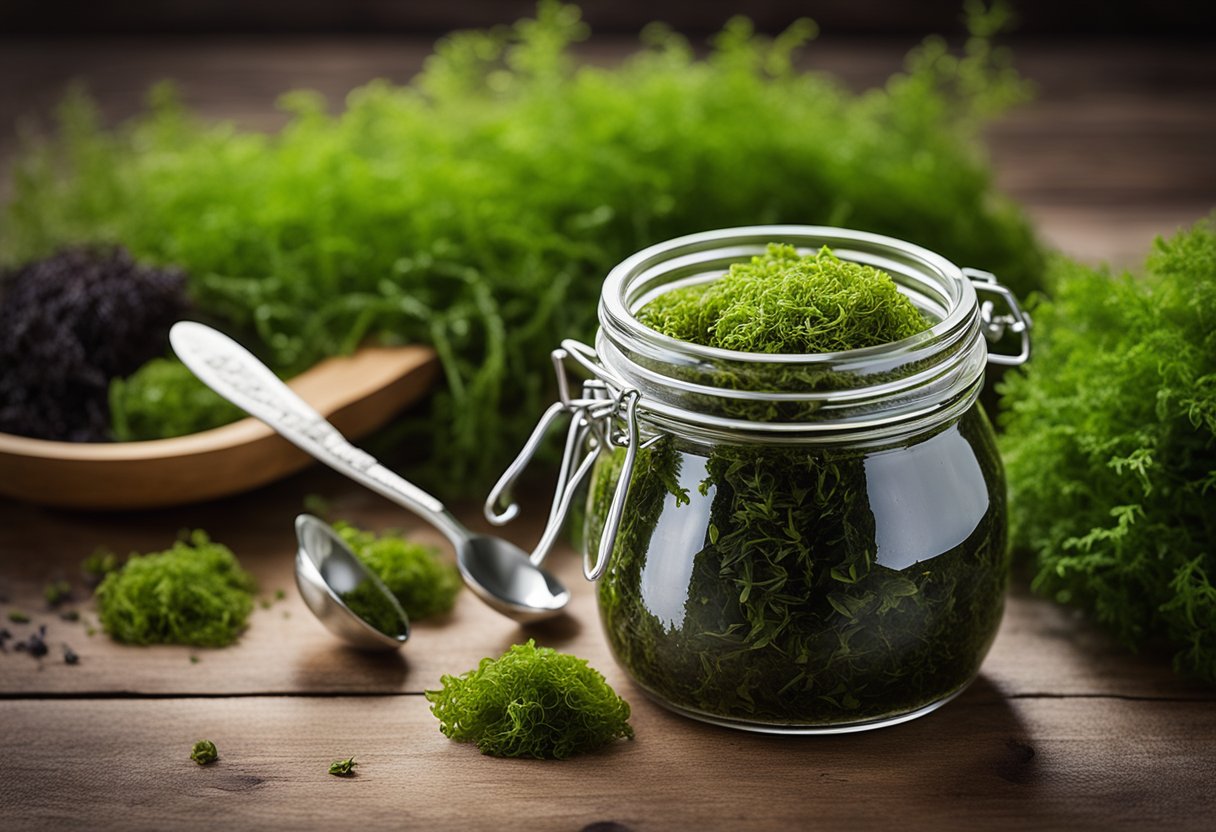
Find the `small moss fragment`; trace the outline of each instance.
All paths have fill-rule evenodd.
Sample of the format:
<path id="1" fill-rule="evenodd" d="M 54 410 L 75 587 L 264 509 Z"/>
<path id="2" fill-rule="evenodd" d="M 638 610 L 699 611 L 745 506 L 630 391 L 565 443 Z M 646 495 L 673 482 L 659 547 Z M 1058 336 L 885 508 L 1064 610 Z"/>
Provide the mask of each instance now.
<path id="1" fill-rule="evenodd" d="M 385 585 L 394 596 L 412 622 L 451 611 L 462 581 L 456 567 L 444 559 L 436 548 L 414 542 L 392 532 L 377 535 L 344 522 L 337 522 L 334 528 L 355 554 Z"/>
<path id="2" fill-rule="evenodd" d="M 329 766 L 328 773 L 335 776 L 344 777 L 349 777 L 355 774 L 354 769 L 357 764 L 352 756 L 344 760 L 337 760 L 332 762 Z"/>
<path id="3" fill-rule="evenodd" d="M 15 623 L 29 623 L 31 620 L 27 614 L 19 610 L 13 610 L 8 613 L 8 621 Z"/>
<path id="4" fill-rule="evenodd" d="M 118 570 L 121 564 L 118 556 L 112 551 L 101 546 L 81 562 L 81 573 L 88 587 L 96 587 L 109 574 Z"/>
<path id="5" fill-rule="evenodd" d="M 588 666 L 586 660 L 535 645 L 534 639 L 525 644 L 512 646 L 500 659 L 484 658 L 477 668 L 458 676 L 443 675 L 440 690 L 428 690 L 425 694 L 445 736 L 457 742 L 474 742 L 483 754 L 500 757 L 529 757 L 541 759 L 563 759 L 579 753 L 596 750 L 617 739 L 634 737 L 629 721 L 630 707 L 607 683 L 601 673 Z"/>
<path id="6" fill-rule="evenodd" d="M 51 607 L 55 607 L 67 600 L 71 598 L 72 592 L 71 584 L 67 581 L 62 579 L 58 579 L 48 583 L 44 589 L 44 598 Z"/>
<path id="7" fill-rule="evenodd" d="M 218 752 L 215 743 L 209 740 L 199 740 L 193 746 L 189 758 L 201 766 L 215 762 L 218 758 Z"/>

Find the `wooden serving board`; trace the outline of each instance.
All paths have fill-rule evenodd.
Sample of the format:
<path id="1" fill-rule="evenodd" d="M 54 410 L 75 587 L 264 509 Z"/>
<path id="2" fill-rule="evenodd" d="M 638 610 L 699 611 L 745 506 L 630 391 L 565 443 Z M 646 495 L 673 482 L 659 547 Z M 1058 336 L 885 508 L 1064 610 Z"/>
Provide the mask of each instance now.
<path id="1" fill-rule="evenodd" d="M 256 419 L 249 418 L 218 428 L 177 438 L 126 443 L 73 443 L 40 440 L 0 433 L 0 494 L 48 506 L 94 509 L 136 509 L 188 504 L 238 493 L 269 483 L 308 465 L 312 459 Z M 288 382 L 292 389 L 350 438 L 359 438 L 385 425 L 401 409 L 420 398 L 437 378 L 439 368 L 435 353 L 426 346 L 366 347 L 350 356 L 327 359 Z"/>

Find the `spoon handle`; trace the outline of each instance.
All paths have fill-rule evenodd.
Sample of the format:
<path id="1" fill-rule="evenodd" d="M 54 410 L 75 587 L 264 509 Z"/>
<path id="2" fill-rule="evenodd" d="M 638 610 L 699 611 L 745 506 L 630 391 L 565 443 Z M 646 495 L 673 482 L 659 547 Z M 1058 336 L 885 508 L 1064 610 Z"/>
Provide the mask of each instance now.
<path id="1" fill-rule="evenodd" d="M 175 324 L 170 331 L 170 340 L 175 353 L 196 376 L 218 394 L 263 422 L 311 456 L 449 532 L 445 507 L 439 500 L 383 466 L 373 457 L 350 443 L 338 430 L 298 396 L 258 359 L 226 335 L 200 323 L 184 321 Z"/>

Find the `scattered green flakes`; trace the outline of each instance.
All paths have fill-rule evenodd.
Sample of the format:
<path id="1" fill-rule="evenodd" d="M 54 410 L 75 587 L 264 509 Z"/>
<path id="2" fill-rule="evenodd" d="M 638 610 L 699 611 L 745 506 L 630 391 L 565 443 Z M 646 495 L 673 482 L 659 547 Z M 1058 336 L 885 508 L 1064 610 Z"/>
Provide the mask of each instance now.
<path id="1" fill-rule="evenodd" d="M 1037 284 L 1044 258 L 1023 213 L 998 193 L 977 139 L 984 124 L 1028 92 L 990 36 L 1000 27 L 995 16 L 971 22 L 973 35 L 957 52 L 935 37 L 914 48 L 899 74 L 859 95 L 820 71 L 800 71 L 797 52 L 816 30 L 805 20 L 775 38 L 757 34 L 744 18 L 731 21 L 707 51 L 663 27 L 650 28 L 638 53 L 609 67 L 584 64 L 572 52 L 588 31 L 573 7 L 543 3 L 532 21 L 444 37 L 418 79 L 403 87 L 379 80 L 344 95 L 339 113 L 312 93 L 286 95 L 287 123 L 276 135 L 203 122 L 158 88 L 149 111 L 112 130 L 82 97 L 64 102 L 60 139 L 31 143 L 14 166 L 12 196 L 0 226 L 0 251 L 15 264 L 76 241 L 119 240 L 141 261 L 181 266 L 200 312 L 251 338 L 251 347 L 285 375 L 371 339 L 432 344 L 441 356 L 447 384 L 428 400 L 425 422 L 411 426 L 426 456 L 428 481 L 450 492 L 482 493 L 516 451 L 554 392 L 541 383 L 558 336 L 591 337 L 603 274 L 641 247 L 693 231 L 767 222 L 819 223 L 880 232 L 921 244 L 958 262 L 992 270 L 1021 295 Z M 147 369 L 112 390 L 119 436 L 172 435 L 236 416 L 221 406 L 197 408 L 198 382 L 174 364 Z"/>
<path id="2" fill-rule="evenodd" d="M 579 753 L 593 751 L 617 739 L 633 737 L 629 705 L 614 692 L 599 672 L 589 667 L 585 660 L 547 648 L 538 648 L 532 639 L 525 644 L 512 646 L 500 659 L 483 659 L 477 668 L 458 677 L 445 675 L 441 678 L 442 689 L 425 692 L 443 734 L 456 742 L 474 742 L 483 754 L 501 757 L 522 757 L 563 759 Z"/>
<path id="3" fill-rule="evenodd" d="M 201 766 L 210 764 L 218 760 L 218 752 L 215 743 L 209 740 L 200 740 L 194 744 L 189 758 Z"/>
<path id="4" fill-rule="evenodd" d="M 1048 274 L 1053 296 L 1033 307 L 1035 355 L 1022 371 L 1009 375 L 1001 387 L 1004 431 L 1001 439 L 1009 485 L 1011 530 L 1015 548 L 1034 557 L 1034 588 L 1049 597 L 1084 608 L 1128 645 L 1136 646 L 1161 640 L 1173 645 L 1177 670 L 1216 684 L 1216 217 L 1210 217 L 1190 229 L 1155 243 L 1143 277 L 1116 276 L 1059 257 Z"/>
<path id="5" fill-rule="evenodd" d="M 259 601 L 259 605 L 261 609 L 266 610 L 271 609 L 272 605 L 272 600 L 264 598 Z"/>
<path id="6" fill-rule="evenodd" d="M 221 647 L 233 643 L 244 629 L 253 605 L 254 580 L 242 568 L 228 547 L 211 541 L 204 531 L 195 531 L 165 552 L 132 556 L 118 572 L 112 573 L 97 587 L 96 596 L 101 627 L 116 641 L 131 644 L 178 644 L 203 647 Z"/>
<path id="7" fill-rule="evenodd" d="M 107 548 L 100 547 L 82 561 L 81 566 L 81 574 L 87 585 L 94 588 L 109 574 L 118 570 L 121 565 L 118 555 Z"/>
<path id="8" fill-rule="evenodd" d="M 192 654 L 188 657 L 191 664 L 197 664 L 200 660 L 198 656 Z"/>
<path id="9" fill-rule="evenodd" d="M 395 533 L 387 532 L 379 536 L 344 522 L 338 522 L 334 528 L 360 560 L 376 574 L 394 596 L 412 622 L 449 612 L 462 585 L 458 569 L 442 557 L 441 553 L 434 547 L 413 542 Z"/>
<path id="10" fill-rule="evenodd" d="M 649 302 L 637 315 L 642 323 L 668 336 L 706 346 L 751 353 L 828 353 L 868 347 L 900 340 L 922 332 L 929 324 L 886 272 L 838 258 L 826 245 L 817 254 L 801 256 L 793 245 L 770 243 L 764 255 L 753 256 L 749 262 L 732 264 L 728 273 L 713 281 L 674 289 Z"/>
<path id="11" fill-rule="evenodd" d="M 8 614 L 8 619 L 10 622 L 22 624 L 31 622 L 30 616 L 22 611 L 18 610 L 11 610 Z"/>
<path id="12" fill-rule="evenodd" d="M 357 764 L 353 756 L 344 760 L 337 760 L 329 764 L 328 773 L 335 776 L 344 777 L 354 776 L 354 769 Z"/>
<path id="13" fill-rule="evenodd" d="M 275 591 L 274 598 L 276 602 L 285 600 L 286 596 L 286 591 L 280 588 Z"/>
<path id="14" fill-rule="evenodd" d="M 407 629 L 397 608 L 383 589 L 371 580 L 362 580 L 351 590 L 341 594 L 341 598 L 348 608 L 376 630 L 392 637 L 403 635 Z"/>
<path id="15" fill-rule="evenodd" d="M 67 581 L 62 579 L 58 579 L 47 584 L 44 590 L 44 598 L 51 607 L 55 607 L 72 597 L 72 585 Z"/>
<path id="16" fill-rule="evenodd" d="M 92 638 L 97 634 L 97 629 L 91 625 L 87 625 L 85 630 L 86 636 Z"/>
<path id="17" fill-rule="evenodd" d="M 60 613 L 60 619 L 67 622 L 74 623 L 78 622 L 82 619 L 78 610 L 67 610 Z"/>

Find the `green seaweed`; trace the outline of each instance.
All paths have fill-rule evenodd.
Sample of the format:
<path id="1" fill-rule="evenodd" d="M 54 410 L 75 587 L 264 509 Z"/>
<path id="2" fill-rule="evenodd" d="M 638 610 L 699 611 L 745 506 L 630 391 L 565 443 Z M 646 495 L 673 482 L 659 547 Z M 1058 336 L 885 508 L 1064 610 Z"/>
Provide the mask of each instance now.
<path id="1" fill-rule="evenodd" d="M 395 597 L 412 622 L 444 614 L 450 611 L 463 584 L 457 567 L 444 559 L 437 548 L 411 541 L 396 533 L 386 532 L 379 535 L 340 521 L 333 527 L 361 561 L 378 577 Z"/>
<path id="2" fill-rule="evenodd" d="M 245 417 L 245 412 L 221 397 L 207 386 L 177 359 L 154 359 L 127 377 L 110 381 L 109 396 L 112 435 L 116 441 L 136 441 L 181 436 L 227 424 Z"/>
<path id="3" fill-rule="evenodd" d="M 1181 672 L 1216 685 L 1216 217 L 1209 217 L 1191 228 L 1155 243 L 1143 278 L 1119 277 L 1059 257 L 1050 270 L 1052 297 L 1035 304 L 1035 356 L 1025 369 L 1007 377 L 1001 388 L 1004 431 L 1000 442 L 1009 472 L 1012 543 L 1034 566 L 1033 588 L 1057 601 L 1082 607 L 1131 647 L 1165 642 L 1174 652 L 1174 665 Z"/>
<path id="4" fill-rule="evenodd" d="M 405 624 L 400 614 L 382 588 L 371 580 L 362 580 L 351 589 L 341 594 L 341 598 L 348 608 L 369 625 L 381 633 L 394 638 L 405 633 Z"/>
<path id="5" fill-rule="evenodd" d="M 355 775 L 354 769 L 358 764 L 352 756 L 348 758 L 331 762 L 328 768 L 328 773 L 335 776 L 344 777 L 351 777 Z"/>
<path id="6" fill-rule="evenodd" d="M 853 450 L 718 445 L 708 449 L 667 439 L 640 454 L 631 483 L 629 502 L 609 569 L 597 588 L 601 616 L 614 653 L 640 684 L 663 701 L 708 717 L 782 725 L 863 722 L 910 712 L 955 693 L 974 677 L 1000 622 L 1008 572 L 1003 495 L 990 428 L 981 409 L 975 408 L 959 422 L 935 433 L 879 449 Z M 982 488 L 986 504 L 965 540 L 950 540 L 932 531 L 933 518 L 921 518 L 915 534 L 933 541 L 914 564 L 885 565 L 869 496 L 866 462 L 880 452 L 894 458 L 920 445 L 936 456 L 951 455 L 981 459 L 982 478 L 949 487 Z M 619 472 L 620 454 L 602 459 L 591 488 L 589 541 L 596 541 Z M 665 515 L 675 525 L 705 523 L 700 539 L 659 531 Z M 706 472 L 693 488 L 672 488 L 684 468 Z M 925 463 L 920 456 L 908 461 L 901 476 L 915 485 L 910 468 Z"/>
<path id="7" fill-rule="evenodd" d="M 101 627 L 116 641 L 131 644 L 176 644 L 205 647 L 223 647 L 235 642 L 244 629 L 253 606 L 254 581 L 227 547 L 211 541 L 205 531 L 193 531 L 166 551 L 143 555 L 133 554 L 118 571 L 109 573 L 95 591 Z"/>
<path id="8" fill-rule="evenodd" d="M 598 749 L 617 739 L 634 737 L 629 721 L 630 707 L 585 660 L 536 645 L 533 639 L 524 644 L 511 646 L 499 659 L 484 658 L 475 669 L 459 676 L 443 675 L 440 690 L 427 690 L 426 696 L 445 736 L 455 741 L 476 743 L 482 754 L 501 757 L 529 757 L 541 759 L 561 759 Z"/>
<path id="9" fill-rule="evenodd" d="M 817 254 L 801 256 L 793 245 L 770 243 L 764 254 L 731 266 L 728 273 L 711 281 L 668 291 L 648 303 L 637 315 L 639 322 L 670 337 L 715 348 L 754 353 L 827 353 L 879 345 L 907 338 L 926 329 L 925 319 L 888 274 L 868 266 L 841 260 L 825 245 Z"/>
<path id="10" fill-rule="evenodd" d="M 120 242 L 142 261 L 181 266 L 199 311 L 239 336 L 281 373 L 290 376 L 328 355 L 350 351 L 366 340 L 432 343 L 441 358 L 447 386 L 428 403 L 427 481 L 445 493 L 483 490 L 525 437 L 551 390 L 542 382 L 555 336 L 589 337 L 602 278 L 613 265 L 646 245 L 698 230 L 773 222 L 817 223 L 874 231 L 917 242 L 958 262 L 992 270 L 1020 293 L 1036 285 L 1044 258 L 1021 211 L 997 194 L 978 142 L 979 129 L 1000 110 L 1026 97 L 1026 87 L 990 40 L 1000 16 L 973 15 L 973 35 L 958 53 L 932 37 L 911 52 L 904 68 L 879 87 L 856 95 L 823 73 L 803 70 L 798 50 L 815 32 L 806 20 L 773 39 L 756 35 L 745 19 L 732 19 L 704 58 L 681 36 L 658 26 L 646 30 L 642 51 L 613 67 L 578 65 L 569 49 L 588 34 L 575 8 L 544 1 L 532 21 L 444 38 L 418 78 L 404 87 L 378 81 L 351 92 L 337 115 L 317 95 L 299 92 L 283 97 L 288 124 L 273 136 L 195 119 L 162 87 L 153 92 L 149 111 L 113 130 L 104 128 L 94 106 L 78 95 L 64 102 L 58 140 L 31 144 L 13 169 L 13 196 L 0 227 L 0 250 L 9 262 L 22 262 L 75 242 Z M 197 420 L 167 385 L 137 377 L 120 388 L 130 437 L 209 426 L 220 414 Z"/>

